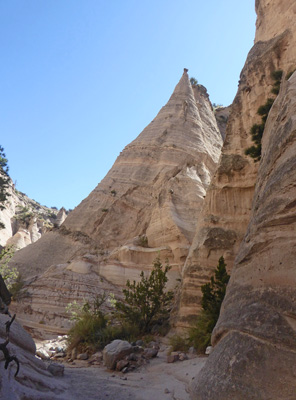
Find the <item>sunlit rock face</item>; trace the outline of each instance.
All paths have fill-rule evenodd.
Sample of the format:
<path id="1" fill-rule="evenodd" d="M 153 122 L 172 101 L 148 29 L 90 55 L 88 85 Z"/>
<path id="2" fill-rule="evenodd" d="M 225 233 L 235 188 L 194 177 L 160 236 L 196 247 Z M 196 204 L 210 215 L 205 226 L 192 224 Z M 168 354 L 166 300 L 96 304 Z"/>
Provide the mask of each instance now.
<path id="1" fill-rule="evenodd" d="M 60 226 L 66 217 L 66 211 L 63 207 L 59 212 L 56 208 L 50 208 L 42 205 L 36 201 L 29 198 L 26 194 L 21 192 L 16 189 L 12 181 L 10 179 L 8 190 L 7 188 L 8 195 L 7 199 L 3 205 L 3 209 L 0 209 L 0 222 L 4 224 L 4 228 L 0 230 L 0 247 L 9 246 L 13 246 L 17 250 L 25 247 L 30 244 L 35 242 L 47 231 L 51 229 L 55 226 Z"/>
<path id="2" fill-rule="evenodd" d="M 283 78 L 296 67 L 295 38 L 295 32 L 294 19 L 286 16 L 294 7 L 292 1 L 257 1 L 256 5 L 258 13 L 257 23 L 266 33 L 270 24 L 270 32 L 268 37 L 257 31 L 255 44 L 249 53 L 244 67 L 240 76 L 238 91 L 233 103 L 228 121 L 226 136 L 218 169 L 207 192 L 202 212 L 198 220 L 196 234 L 183 270 L 183 280 L 180 305 L 176 326 L 181 327 L 188 327 L 200 309 L 201 296 L 200 287 L 208 281 L 218 263 L 219 257 L 224 256 L 229 271 L 231 271 L 240 245 L 245 234 L 250 218 L 257 174 L 259 163 L 255 163 L 251 157 L 245 155 L 245 150 L 253 144 L 250 133 L 251 127 L 255 124 L 261 124 L 261 118 L 257 113 L 258 108 L 266 102 L 267 98 L 276 96 L 271 94 L 272 86 L 274 82 L 271 76 L 272 72 L 278 70 L 284 70 Z M 276 36 L 273 30 L 273 21 L 277 13 L 282 27 Z M 286 10 L 284 14 L 278 13 L 281 8 Z M 274 12 L 269 9 L 274 6 Z"/>
<path id="3" fill-rule="evenodd" d="M 34 284 L 30 287 L 32 298 L 34 298 L 33 286 L 39 287 L 38 280 L 42 278 L 42 286 L 47 284 L 43 274 L 49 267 L 75 263 L 85 270 L 82 264 L 91 262 L 91 271 L 117 287 L 123 287 L 128 279 L 139 279 L 140 270 L 149 271 L 155 258 L 159 255 L 163 262 L 167 258 L 172 266 L 170 273 L 170 287 L 175 287 L 196 231 L 196 226 L 204 199 L 219 160 L 223 141 L 205 88 L 201 85 L 191 86 L 186 69 L 167 104 L 163 107 L 155 118 L 132 143 L 123 150 L 106 176 L 90 194 L 66 219 L 60 228 L 45 235 L 35 244 L 24 249 L 15 255 L 13 262 L 26 277 L 38 274 Z M 49 324 L 60 323 L 60 313 L 53 307 L 47 313 Z M 44 309 L 45 305 L 39 306 L 35 301 L 31 315 L 37 310 Z M 53 291 L 49 291 L 48 296 L 56 296 Z M 81 272 L 73 270 L 74 275 Z M 65 279 L 61 271 L 61 279 Z"/>
<path id="4" fill-rule="evenodd" d="M 295 169 L 296 165 L 296 124 L 295 120 L 296 106 L 296 78 L 295 73 L 287 80 L 285 75 L 296 67 L 295 40 L 295 19 L 291 18 L 294 12 L 295 1 L 256 1 L 258 16 L 255 48 L 265 52 L 265 63 L 277 42 L 276 51 L 272 58 L 278 68 L 284 71 L 280 92 L 269 114 L 265 128 L 262 144 L 262 158 L 260 162 L 249 222 L 244 238 L 237 252 L 233 270 L 220 316 L 212 336 L 214 349 L 192 388 L 192 398 L 198 400 L 208 400 L 212 399 L 227 400 L 231 398 L 236 400 L 271 399 L 291 400 L 295 398 L 296 385 L 295 380 L 296 310 L 295 271 L 296 241 L 295 237 L 296 219 L 295 213 L 296 195 Z"/>

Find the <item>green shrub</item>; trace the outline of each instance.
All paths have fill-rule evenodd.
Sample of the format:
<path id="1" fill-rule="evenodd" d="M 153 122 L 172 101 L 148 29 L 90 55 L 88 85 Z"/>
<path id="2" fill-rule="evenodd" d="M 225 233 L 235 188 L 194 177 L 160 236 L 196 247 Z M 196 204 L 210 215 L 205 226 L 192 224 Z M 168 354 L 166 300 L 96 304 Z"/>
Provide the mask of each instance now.
<path id="1" fill-rule="evenodd" d="M 167 263 L 164 268 L 159 258 L 155 259 L 152 271 L 149 277 L 145 277 L 143 270 L 140 275 L 141 279 L 140 282 L 133 281 L 133 284 L 128 280 L 126 284 L 127 289 L 123 289 L 124 301 L 117 301 L 115 305 L 119 319 L 126 321 L 133 326 L 137 326 L 140 333 L 149 333 L 154 325 L 161 324 L 168 318 L 173 294 L 171 291 L 165 292 L 166 283 L 168 282 L 167 274 L 171 267 Z"/>
<path id="2" fill-rule="evenodd" d="M 19 276 L 19 271 L 14 267 L 8 265 L 15 252 L 14 246 L 8 246 L 2 250 L 0 254 L 0 273 L 2 276 L 8 289 L 9 291 L 17 281 L 17 280 Z"/>
<path id="3" fill-rule="evenodd" d="M 202 294 L 203 294 L 201 303 L 202 307 L 202 310 L 195 323 L 189 330 L 189 343 L 193 345 L 198 352 L 203 352 L 210 343 L 211 338 L 211 334 L 219 318 L 220 310 L 225 294 L 227 285 L 230 278 L 226 270 L 226 266 L 223 256 L 219 260 L 218 265 L 213 275 L 210 279 L 210 282 L 201 287 Z"/>
<path id="4" fill-rule="evenodd" d="M 169 338 L 169 344 L 171 347 L 173 352 L 174 351 L 180 351 L 187 352 L 190 346 L 189 339 L 179 335 L 174 335 Z"/>
<path id="5" fill-rule="evenodd" d="M 197 86 L 198 85 L 198 81 L 193 77 L 191 77 L 190 80 L 191 85 L 193 86 Z"/>

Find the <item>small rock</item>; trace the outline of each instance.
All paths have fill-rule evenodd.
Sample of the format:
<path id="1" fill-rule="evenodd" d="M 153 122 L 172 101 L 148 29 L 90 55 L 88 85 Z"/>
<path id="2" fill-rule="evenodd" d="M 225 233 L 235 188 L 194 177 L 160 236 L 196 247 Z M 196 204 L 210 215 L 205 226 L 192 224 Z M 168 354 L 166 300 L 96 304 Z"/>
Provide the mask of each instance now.
<path id="1" fill-rule="evenodd" d="M 179 356 L 177 355 L 171 355 L 173 354 L 167 356 L 167 363 L 173 363 L 179 360 Z"/>
<path id="2" fill-rule="evenodd" d="M 180 353 L 179 356 L 179 360 L 181 361 L 188 360 L 188 356 L 184 353 Z"/>
<path id="3" fill-rule="evenodd" d="M 103 356 L 101 352 L 97 352 L 95 353 L 90 357 L 89 362 L 101 362 L 103 360 Z"/>
<path id="4" fill-rule="evenodd" d="M 148 348 L 144 350 L 143 356 L 147 359 L 155 358 L 156 357 L 158 353 L 158 349 L 154 348 Z"/>
<path id="5" fill-rule="evenodd" d="M 63 352 L 59 353 L 56 353 L 54 356 L 54 358 L 62 358 L 66 356 L 67 355 Z"/>
<path id="6" fill-rule="evenodd" d="M 154 341 L 152 341 L 148 343 L 147 347 L 150 348 L 154 348 L 158 350 L 160 349 L 158 348 L 160 348 L 158 343 Z"/>
<path id="7" fill-rule="evenodd" d="M 88 354 L 86 353 L 82 353 L 78 355 L 77 358 L 79 360 L 87 360 L 88 358 Z"/>
<path id="8" fill-rule="evenodd" d="M 212 346 L 208 346 L 205 351 L 205 352 L 206 355 L 210 355 L 213 349 L 213 347 Z"/>
<path id="9" fill-rule="evenodd" d="M 192 355 L 196 355 L 197 353 L 196 349 L 194 347 L 190 347 L 188 351 L 189 354 Z"/>
<path id="10" fill-rule="evenodd" d="M 132 354 L 128 355 L 126 359 L 129 361 L 137 361 L 138 359 L 137 355 L 134 353 L 130 353 Z"/>
<path id="11" fill-rule="evenodd" d="M 125 360 L 121 360 L 117 362 L 116 365 L 116 370 L 119 371 L 123 370 L 124 368 L 128 366 L 129 362 L 130 361 Z"/>
<path id="12" fill-rule="evenodd" d="M 143 340 L 137 340 L 135 344 L 136 346 L 140 346 L 143 347 L 144 345 L 144 344 Z"/>
<path id="13" fill-rule="evenodd" d="M 168 394 L 169 393 L 170 393 L 169 389 L 167 387 L 164 391 L 164 393 Z"/>
<path id="14" fill-rule="evenodd" d="M 36 353 L 37 356 L 44 360 L 49 360 L 50 357 L 48 353 L 45 349 L 41 348 L 37 350 Z"/>
<path id="15" fill-rule="evenodd" d="M 64 366 L 59 364 L 53 363 L 51 363 L 47 368 L 48 371 L 54 376 L 63 376 L 64 374 Z"/>

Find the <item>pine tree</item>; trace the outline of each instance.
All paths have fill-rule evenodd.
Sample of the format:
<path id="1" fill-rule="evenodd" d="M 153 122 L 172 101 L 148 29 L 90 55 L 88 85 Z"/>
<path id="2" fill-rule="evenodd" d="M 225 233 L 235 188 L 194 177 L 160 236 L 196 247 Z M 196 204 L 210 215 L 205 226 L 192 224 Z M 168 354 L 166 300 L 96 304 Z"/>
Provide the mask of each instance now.
<path id="1" fill-rule="evenodd" d="M 1 210 L 5 209 L 4 204 L 7 199 L 9 195 L 7 191 L 9 184 L 8 166 L 7 164 L 8 160 L 6 158 L 3 147 L 1 145 L 0 147 L 0 210 Z M 1 221 L 0 223 L 0 229 L 6 228 L 5 227 L 5 226 Z"/>
<path id="2" fill-rule="evenodd" d="M 226 287 L 230 278 L 226 270 L 226 265 L 223 257 L 220 257 L 218 264 L 213 276 L 210 278 L 210 282 L 200 287 L 203 294 L 201 304 L 202 306 L 202 310 L 194 326 L 190 329 L 189 338 L 191 342 L 197 350 L 202 351 L 210 344 L 211 334 L 218 320 L 222 303 L 225 296 Z"/>

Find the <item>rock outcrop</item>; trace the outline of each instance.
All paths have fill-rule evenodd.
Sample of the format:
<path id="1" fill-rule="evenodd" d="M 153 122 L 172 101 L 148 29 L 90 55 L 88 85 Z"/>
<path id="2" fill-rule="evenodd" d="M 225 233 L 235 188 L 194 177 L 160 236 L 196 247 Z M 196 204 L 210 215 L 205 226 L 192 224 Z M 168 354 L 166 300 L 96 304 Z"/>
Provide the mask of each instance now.
<path id="1" fill-rule="evenodd" d="M 246 231 L 250 218 L 255 185 L 259 163 L 255 163 L 253 159 L 245 155 L 245 150 L 252 145 L 250 131 L 253 124 L 261 122 L 261 118 L 257 113 L 258 108 L 265 103 L 269 97 L 275 97 L 271 92 L 273 83 L 272 72 L 283 69 L 284 76 L 293 70 L 296 64 L 294 19 L 288 16 L 295 8 L 292 1 L 257 1 L 256 5 L 258 14 L 256 40 L 254 46 L 249 53 L 244 67 L 241 73 L 238 91 L 233 103 L 228 121 L 226 137 L 219 166 L 208 190 L 202 212 L 199 218 L 196 233 L 184 267 L 180 306 L 178 314 L 177 327 L 187 327 L 195 317 L 201 301 L 200 287 L 208 281 L 218 263 L 218 259 L 223 255 L 230 271 L 232 270 L 234 260 Z M 273 30 L 267 35 L 268 17 L 273 18 L 270 25 L 280 9 L 285 13 L 281 17 L 281 28 L 276 36 Z"/>
<path id="2" fill-rule="evenodd" d="M 192 398 L 198 400 L 207 400 L 212 399 L 227 400 L 231 398 L 238 400 L 271 399 L 291 400 L 295 398 L 296 332 L 295 254 L 296 248 L 295 232 L 296 222 L 295 210 L 296 200 L 295 178 L 296 156 L 295 123 L 296 101 L 296 78 L 295 72 L 289 80 L 283 79 L 280 92 L 269 114 L 265 128 L 262 143 L 262 157 L 259 168 L 249 225 L 237 255 L 220 316 L 212 337 L 214 348 L 205 366 L 199 375 L 193 388 Z M 256 44 L 250 55 L 254 54 L 256 47 L 262 52 L 265 60 L 276 57 L 277 69 L 283 69 L 284 75 L 296 67 L 295 41 L 296 37 L 295 14 L 295 2 L 291 0 L 279 1 L 256 0 L 257 18 Z M 258 88 L 250 86 L 251 92 Z"/>
<path id="3" fill-rule="evenodd" d="M 159 255 L 163 261 L 167 258 L 172 266 L 170 273 L 170 285 L 174 288 L 194 236 L 198 219 L 207 190 L 218 163 L 223 142 L 207 92 L 203 86 L 197 85 L 192 89 L 186 70 L 183 75 L 167 104 L 162 108 L 157 116 L 143 131 L 138 137 L 123 150 L 106 176 L 94 190 L 67 218 L 60 228 L 45 235 L 36 243 L 17 253 L 12 262 L 25 277 L 42 274 L 51 266 L 56 272 L 60 265 L 70 264 L 73 274 L 86 273 L 86 279 L 92 279 L 91 271 L 100 277 L 119 287 L 124 286 L 127 279 L 139 279 L 140 270 L 149 271 L 155 258 Z M 38 308 L 50 314 L 53 321 L 56 308 L 48 310 L 43 302 Z M 45 275 L 40 276 L 33 282 L 37 286 L 42 279 L 42 286 L 46 287 Z M 47 300 L 58 295 L 56 291 L 49 290 Z M 64 266 L 61 270 L 61 280 L 63 278 Z"/>
<path id="4" fill-rule="evenodd" d="M 54 208 L 50 208 L 41 205 L 36 201 L 31 199 L 25 194 L 15 189 L 12 181 L 10 181 L 8 191 L 9 195 L 4 205 L 4 209 L 0 211 L 0 221 L 5 224 L 5 228 L 0 230 L 0 246 L 14 246 L 17 250 L 25 247 L 30 244 L 35 242 L 47 231 L 51 229 L 55 226 L 60 226 L 66 217 L 66 211 L 63 207 L 60 211 Z"/>
<path id="5" fill-rule="evenodd" d="M 47 366 L 40 360 L 35 357 L 36 346 L 34 342 L 28 333 L 15 321 L 11 325 L 9 339 L 10 341 L 7 346 L 10 356 L 14 355 L 18 358 L 20 365 L 20 370 L 15 378 L 16 368 L 15 360 L 9 363 L 8 370 L 4 369 L 5 360 L 0 350 L 0 366 L 1 370 L 0 379 L 0 399 L 19 400 L 27 399 L 34 400 L 39 400 L 66 399 L 65 395 L 68 389 L 67 385 L 60 380 L 54 378 L 52 374 L 47 370 Z M 10 319 L 6 316 L 0 313 L 0 339 L 1 343 L 5 342 L 6 336 L 5 323 Z"/>

